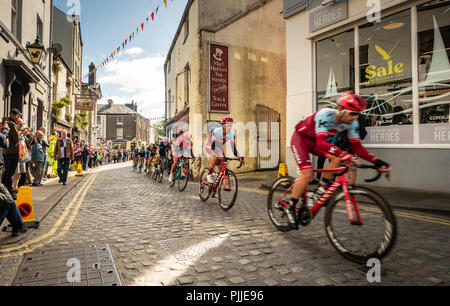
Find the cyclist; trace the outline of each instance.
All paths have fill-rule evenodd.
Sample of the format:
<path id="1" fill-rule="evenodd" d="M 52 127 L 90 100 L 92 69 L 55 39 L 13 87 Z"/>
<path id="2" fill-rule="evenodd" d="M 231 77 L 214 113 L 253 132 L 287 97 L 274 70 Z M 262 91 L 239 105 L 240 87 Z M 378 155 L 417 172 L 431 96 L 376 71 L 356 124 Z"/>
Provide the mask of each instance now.
<path id="1" fill-rule="evenodd" d="M 155 165 L 157 165 L 161 158 L 165 159 L 169 157 L 172 153 L 171 152 L 171 147 L 169 143 L 167 138 L 164 138 L 162 142 L 158 145 L 156 152 L 156 156 Z"/>
<path id="2" fill-rule="evenodd" d="M 138 163 L 139 152 L 139 148 L 136 147 L 133 152 L 133 167 L 136 168 Z"/>
<path id="3" fill-rule="evenodd" d="M 193 144 L 191 134 L 187 132 L 183 134 L 185 135 L 180 135 L 174 143 L 172 150 L 173 159 L 173 163 L 171 168 L 171 172 L 169 178 L 169 183 L 172 183 L 174 178 L 173 175 L 175 169 L 179 159 L 183 156 L 188 156 L 186 157 L 194 158 L 192 150 Z"/>
<path id="4" fill-rule="evenodd" d="M 146 149 L 146 173 L 147 171 L 147 170 L 150 166 L 153 160 L 156 155 L 156 150 L 157 146 L 154 144 L 150 144 Z"/>
<path id="5" fill-rule="evenodd" d="M 141 163 L 144 164 L 146 151 L 145 145 L 141 145 L 139 152 L 138 161 L 139 166 Z"/>
<path id="6" fill-rule="evenodd" d="M 336 109 L 325 108 L 315 113 L 306 119 L 298 123 L 293 134 L 291 142 L 291 147 L 295 160 L 299 167 L 301 173 L 300 177 L 293 186 L 292 197 L 289 202 L 289 206 L 284 209 L 289 221 L 289 225 L 294 229 L 298 230 L 298 226 L 295 220 L 295 208 L 300 198 L 302 203 L 301 209 L 309 211 L 303 198 L 302 194 L 308 184 L 313 178 L 314 172 L 309 154 L 311 153 L 320 157 L 325 157 L 331 160 L 327 168 L 328 169 L 338 168 L 342 162 L 348 166 L 357 165 L 359 164 L 358 160 L 351 154 L 338 148 L 327 141 L 327 138 L 346 131 L 352 149 L 355 154 L 365 160 L 375 164 L 381 173 L 392 171 L 390 164 L 383 161 L 370 153 L 362 146 L 359 133 L 359 124 L 357 119 L 361 112 L 366 109 L 366 103 L 364 99 L 357 94 L 349 92 L 342 95 L 338 100 Z M 324 173 L 323 178 L 324 184 L 323 188 L 327 190 L 332 180 L 333 173 Z"/>
<path id="7" fill-rule="evenodd" d="M 242 164 L 244 162 L 244 158 L 239 156 L 235 143 L 235 136 L 232 130 L 234 120 L 230 117 L 226 117 L 221 120 L 221 126 L 213 130 L 207 142 L 206 147 L 207 151 L 212 157 L 210 164 L 209 171 L 207 178 L 208 184 L 213 184 L 215 180 L 214 174 L 214 166 L 225 156 L 224 151 L 224 147 L 227 141 L 230 141 L 232 148 L 234 156 L 239 158 Z"/>

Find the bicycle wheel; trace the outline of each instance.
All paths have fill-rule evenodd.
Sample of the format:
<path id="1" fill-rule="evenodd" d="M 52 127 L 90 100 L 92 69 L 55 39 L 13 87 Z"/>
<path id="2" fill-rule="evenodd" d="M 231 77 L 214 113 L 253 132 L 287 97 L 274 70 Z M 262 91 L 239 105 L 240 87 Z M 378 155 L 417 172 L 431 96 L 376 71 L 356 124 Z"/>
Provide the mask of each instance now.
<path id="1" fill-rule="evenodd" d="M 284 207 L 280 202 L 288 205 L 290 194 L 286 188 L 286 186 L 292 186 L 296 180 L 291 177 L 285 176 L 278 179 L 273 183 L 268 195 L 267 202 L 267 206 L 269 217 L 271 221 L 278 230 L 282 232 L 288 232 L 293 230 L 288 223 L 288 218 L 284 211 Z"/>
<path id="2" fill-rule="evenodd" d="M 219 204 L 222 209 L 226 211 L 230 210 L 234 205 L 237 197 L 238 191 L 238 183 L 236 175 L 233 171 L 227 169 L 227 174 L 221 178 L 219 185 L 218 196 Z"/>
<path id="3" fill-rule="evenodd" d="M 177 165 L 174 170 L 174 174 L 173 181 L 169 183 L 170 187 L 173 188 L 178 178 L 179 172 L 178 174 L 179 170 L 179 168 Z"/>
<path id="4" fill-rule="evenodd" d="M 186 188 L 188 183 L 189 177 L 189 171 L 190 171 L 189 167 L 189 163 L 182 165 L 178 180 L 178 188 L 180 192 L 183 192 Z"/>
<path id="5" fill-rule="evenodd" d="M 204 169 L 201 175 L 200 174 L 199 185 L 199 196 L 202 201 L 205 202 L 208 200 L 211 194 L 211 187 L 209 183 L 208 185 L 207 178 L 209 171 L 209 169 Z"/>
<path id="6" fill-rule="evenodd" d="M 325 227 L 328 238 L 337 251 L 346 258 L 357 263 L 366 263 L 368 259 L 373 258 L 380 259 L 388 255 L 395 242 L 397 233 L 395 216 L 386 200 L 381 196 L 368 188 L 354 187 L 349 191 L 351 196 L 358 204 L 358 208 L 360 212 L 362 225 L 352 225 L 349 220 L 345 200 L 345 195 L 343 191 L 337 194 L 328 206 L 325 215 Z M 356 218 L 355 211 L 352 204 L 352 213 L 355 220 Z"/>

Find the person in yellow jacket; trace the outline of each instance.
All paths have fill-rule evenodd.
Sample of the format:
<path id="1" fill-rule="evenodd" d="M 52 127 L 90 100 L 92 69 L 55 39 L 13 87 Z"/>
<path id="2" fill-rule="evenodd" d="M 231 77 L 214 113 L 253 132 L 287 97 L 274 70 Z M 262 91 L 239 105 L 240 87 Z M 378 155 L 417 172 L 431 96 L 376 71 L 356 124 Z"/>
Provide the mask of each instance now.
<path id="1" fill-rule="evenodd" d="M 56 177 L 57 175 L 57 163 L 54 158 L 54 151 L 57 139 L 58 139 L 57 132 L 52 132 L 51 136 L 51 140 L 48 149 L 47 147 L 48 159 L 48 166 L 51 167 L 52 171 L 51 172 L 50 177 Z"/>

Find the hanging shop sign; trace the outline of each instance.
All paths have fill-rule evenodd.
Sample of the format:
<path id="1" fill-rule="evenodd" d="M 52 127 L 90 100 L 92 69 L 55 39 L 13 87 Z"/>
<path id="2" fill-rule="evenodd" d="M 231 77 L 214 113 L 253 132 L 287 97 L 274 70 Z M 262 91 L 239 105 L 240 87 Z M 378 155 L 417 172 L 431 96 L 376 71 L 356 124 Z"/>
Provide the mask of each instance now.
<path id="1" fill-rule="evenodd" d="M 95 104 L 95 100 L 93 98 L 89 97 L 86 97 L 79 96 L 75 97 L 75 110 L 80 111 L 94 111 Z"/>
<path id="2" fill-rule="evenodd" d="M 230 113 L 229 104 L 229 57 L 228 46 L 221 45 L 210 43 L 209 48 L 210 52 L 209 71 L 209 112 L 216 113 Z"/>

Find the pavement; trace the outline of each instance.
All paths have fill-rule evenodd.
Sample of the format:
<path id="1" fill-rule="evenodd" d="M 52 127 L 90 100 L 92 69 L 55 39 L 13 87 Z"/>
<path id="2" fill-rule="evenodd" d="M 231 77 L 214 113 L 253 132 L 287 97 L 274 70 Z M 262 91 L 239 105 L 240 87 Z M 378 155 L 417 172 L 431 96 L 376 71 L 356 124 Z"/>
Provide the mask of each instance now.
<path id="1" fill-rule="evenodd" d="M 0 285 L 30 286 L 37 285 L 74 285 L 177 286 L 299 286 L 308 285 L 323 286 L 334 285 L 361 286 L 384 285 L 450 285 L 450 230 L 450 218 L 434 216 L 431 212 L 412 213 L 399 208 L 395 210 L 398 228 L 397 242 L 390 255 L 382 261 L 381 283 L 368 283 L 366 275 L 367 267 L 349 261 L 340 256 L 329 242 L 323 227 L 324 209 L 308 227 L 288 233 L 278 232 L 270 221 L 266 210 L 267 192 L 259 186 L 273 180 L 277 173 L 272 171 L 238 175 L 239 191 L 235 206 L 228 212 L 222 211 L 215 198 L 202 203 L 198 196 L 198 183 L 192 181 L 184 193 L 168 186 L 167 177 L 159 184 L 147 179 L 144 174 L 133 172 L 129 163 L 101 167 L 87 172 L 83 178 L 71 177 L 65 190 L 51 182 L 38 191 L 55 188 L 53 198 L 38 194 L 34 196 L 37 215 L 42 216 L 40 229 L 33 230 L 21 241 L 0 247 Z M 79 284 L 68 282 L 68 263 L 75 258 L 80 260 L 82 272 Z M 376 215 L 376 212 L 364 211 L 365 215 Z M 92 265 L 92 260 L 99 262 Z"/>

